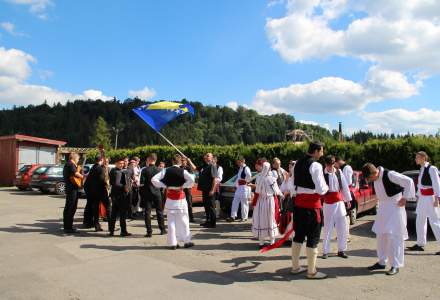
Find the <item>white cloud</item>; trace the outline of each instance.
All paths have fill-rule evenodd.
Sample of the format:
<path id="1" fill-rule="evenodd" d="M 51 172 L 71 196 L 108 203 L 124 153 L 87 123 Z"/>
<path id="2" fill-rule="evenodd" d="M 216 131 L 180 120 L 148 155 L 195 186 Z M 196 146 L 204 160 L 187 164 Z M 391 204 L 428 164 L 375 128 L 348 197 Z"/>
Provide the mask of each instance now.
<path id="1" fill-rule="evenodd" d="M 325 77 L 310 83 L 300 84 L 293 84 L 289 86 L 271 90 L 259 90 L 254 99 L 252 105 L 259 113 L 270 114 L 283 112 L 286 113 L 297 113 L 295 112 L 324 114 L 327 113 L 338 113 L 343 114 L 362 110 L 370 103 L 380 101 L 391 98 L 396 99 L 404 99 L 417 94 L 420 82 L 412 83 L 402 74 L 398 72 L 386 70 L 382 70 L 376 67 L 372 67 L 368 72 L 364 82 L 358 83 L 338 77 Z"/>
<path id="2" fill-rule="evenodd" d="M 234 110 L 237 110 L 239 106 L 238 102 L 236 101 L 231 101 L 227 103 L 226 106 Z"/>
<path id="3" fill-rule="evenodd" d="M 39 18 L 44 20 L 47 19 L 47 8 L 52 6 L 54 5 L 52 1 L 50 0 L 7 0 L 7 2 L 9 2 L 13 4 L 27 6 L 29 7 L 29 11 L 34 14 Z"/>
<path id="4" fill-rule="evenodd" d="M 59 91 L 48 86 L 30 84 L 26 81 L 30 76 L 32 71 L 31 64 L 37 62 L 34 57 L 18 49 L 6 49 L 0 46 L 0 103 L 12 105 L 42 104 L 45 100 L 49 104 L 60 102 L 63 103 L 70 100 L 83 99 L 88 99 L 97 100 L 95 99 L 109 100 L 113 97 L 105 96 L 102 91 L 92 89 L 86 90 L 80 94 L 74 94 L 69 92 Z"/>
<path id="5" fill-rule="evenodd" d="M 15 25 L 13 23 L 7 22 L 2 22 L 1 24 L 0 22 L 0 27 L 4 30 L 10 34 L 14 35 L 15 33 Z"/>
<path id="6" fill-rule="evenodd" d="M 156 95 L 156 91 L 153 89 L 146 86 L 143 89 L 139 90 L 129 90 L 128 95 L 133 98 L 136 97 L 137 97 L 143 100 L 148 100 L 152 98 Z"/>
<path id="7" fill-rule="evenodd" d="M 416 111 L 411 111 L 403 109 L 392 109 L 380 112 L 364 112 L 359 115 L 367 122 L 367 124 L 365 129 L 374 132 L 380 133 L 384 132 L 387 133 L 404 134 L 408 132 L 419 134 L 436 134 L 440 129 L 440 112 L 425 108 L 422 108 Z"/>
<path id="8" fill-rule="evenodd" d="M 332 56 L 355 57 L 379 65 L 381 69 L 388 69 L 403 72 L 420 72 L 430 75 L 440 73 L 440 1 L 402 1 L 392 0 L 388 1 L 370 0 L 351 1 L 345 0 L 292 0 L 287 2 L 286 11 L 286 16 L 274 19 L 268 19 L 266 25 L 266 31 L 274 49 L 287 61 L 293 63 L 315 58 L 321 59 Z M 337 21 L 340 16 L 347 15 L 359 16 L 359 12 L 367 16 L 356 18 L 344 29 L 335 30 L 331 26 L 331 21 Z"/>
<path id="9" fill-rule="evenodd" d="M 31 71 L 30 63 L 35 63 L 36 59 L 30 55 L 20 50 L 14 49 L 10 49 L 8 50 L 3 47 L 0 47 L 0 76 L 10 76 L 21 80 L 25 79 L 30 75 Z"/>

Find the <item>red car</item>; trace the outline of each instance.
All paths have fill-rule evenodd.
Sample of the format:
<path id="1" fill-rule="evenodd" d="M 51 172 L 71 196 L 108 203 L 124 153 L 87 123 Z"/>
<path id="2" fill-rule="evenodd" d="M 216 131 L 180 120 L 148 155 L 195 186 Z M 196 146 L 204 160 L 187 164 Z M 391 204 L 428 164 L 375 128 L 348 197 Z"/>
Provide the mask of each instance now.
<path id="1" fill-rule="evenodd" d="M 349 210 L 350 224 L 351 225 L 355 224 L 358 214 L 369 211 L 374 214 L 376 213 L 376 209 L 378 201 L 374 190 L 373 183 L 368 183 L 366 179 L 362 176 L 362 172 L 358 171 L 354 171 L 353 176 L 353 182 L 350 188 L 352 194 L 352 198 L 354 198 L 352 202 L 352 208 Z"/>
<path id="2" fill-rule="evenodd" d="M 25 165 L 23 166 L 18 170 L 14 184 L 19 190 L 26 190 L 31 188 L 30 184 L 34 170 L 38 168 L 41 165 L 37 164 L 32 164 L 30 165 Z"/>

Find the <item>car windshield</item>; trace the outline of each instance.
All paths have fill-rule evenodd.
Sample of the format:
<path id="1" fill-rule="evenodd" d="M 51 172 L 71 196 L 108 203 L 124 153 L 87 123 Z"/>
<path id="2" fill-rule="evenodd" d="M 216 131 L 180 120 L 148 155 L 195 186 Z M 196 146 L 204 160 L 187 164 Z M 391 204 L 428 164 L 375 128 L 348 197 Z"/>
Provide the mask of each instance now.
<path id="1" fill-rule="evenodd" d="M 31 165 L 25 165 L 21 167 L 18 171 L 19 174 L 22 174 L 27 172 L 31 167 Z"/>
<path id="2" fill-rule="evenodd" d="M 47 166 L 43 166 L 38 168 L 32 173 L 38 175 L 45 173 L 46 171 L 49 167 Z"/>
<path id="3" fill-rule="evenodd" d="M 50 175 L 62 175 L 63 173 L 63 168 L 59 167 L 52 167 L 48 170 L 47 174 Z"/>
<path id="4" fill-rule="evenodd" d="M 234 175 L 234 176 L 225 182 L 225 184 L 234 184 L 236 180 L 237 176 L 238 175 Z M 252 176 L 252 179 L 256 179 L 255 178 L 258 173 L 259 172 L 251 172 Z"/>

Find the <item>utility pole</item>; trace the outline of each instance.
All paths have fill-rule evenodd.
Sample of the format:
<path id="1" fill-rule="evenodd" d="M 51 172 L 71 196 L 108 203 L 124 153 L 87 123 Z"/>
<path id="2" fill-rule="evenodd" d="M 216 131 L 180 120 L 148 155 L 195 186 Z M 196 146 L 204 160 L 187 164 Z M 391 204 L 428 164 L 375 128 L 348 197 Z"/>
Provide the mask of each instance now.
<path id="1" fill-rule="evenodd" d="M 339 142 L 342 142 L 343 141 L 342 126 L 342 122 L 339 122 L 339 126 L 337 127 L 339 127 L 338 134 L 339 132 L 338 137 Z"/>
<path id="2" fill-rule="evenodd" d="M 115 133 L 115 141 L 114 148 L 116 151 L 118 144 L 118 137 L 120 129 L 116 127 L 112 127 L 112 128 Z"/>

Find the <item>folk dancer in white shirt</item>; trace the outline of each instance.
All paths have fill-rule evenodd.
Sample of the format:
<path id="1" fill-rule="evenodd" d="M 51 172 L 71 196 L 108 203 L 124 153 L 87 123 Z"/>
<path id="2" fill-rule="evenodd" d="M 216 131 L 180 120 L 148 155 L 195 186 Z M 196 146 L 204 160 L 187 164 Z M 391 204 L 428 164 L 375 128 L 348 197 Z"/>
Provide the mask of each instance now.
<path id="1" fill-rule="evenodd" d="M 429 163 L 428 155 L 423 151 L 421 151 L 416 154 L 416 163 L 421 167 L 420 170 L 418 180 L 418 192 L 417 190 L 418 199 L 416 211 L 417 215 L 416 221 L 417 243 L 407 249 L 414 251 L 423 251 L 427 241 L 426 237 L 427 233 L 427 220 L 428 218 L 432 230 L 437 241 L 440 242 L 440 210 L 439 206 L 440 188 L 440 181 L 438 169 Z M 440 256 L 440 251 L 435 253 Z"/>
<path id="2" fill-rule="evenodd" d="M 180 167 L 181 161 L 181 155 L 176 155 L 173 159 L 173 166 L 164 169 L 153 177 L 151 181 L 154 186 L 158 188 L 163 188 L 167 190 L 165 208 L 167 213 L 168 225 L 167 241 L 170 249 L 174 250 L 179 247 L 179 242 L 183 242 L 186 249 L 195 245 L 191 241 L 191 235 L 189 225 L 188 207 L 184 191 L 185 188 L 191 188 L 194 183 L 194 176 Z"/>
<path id="3" fill-rule="evenodd" d="M 350 191 L 346 180 L 341 170 L 335 168 L 335 157 L 329 154 L 325 159 L 325 164 L 324 177 L 329 188 L 328 192 L 323 196 L 324 202 L 323 206 L 324 222 L 323 254 L 322 258 L 326 259 L 330 251 L 330 243 L 334 226 L 336 228 L 338 247 L 338 257 L 347 258 L 349 257 L 343 252 L 347 250 L 347 237 L 348 233 L 347 228 L 346 208 L 344 202 L 349 206 L 351 201 Z"/>
<path id="4" fill-rule="evenodd" d="M 415 189 L 413 179 L 394 171 L 389 171 L 381 167 L 376 168 L 372 163 L 366 163 L 362 169 L 363 175 L 369 180 L 374 182 L 374 186 L 379 203 L 376 218 L 372 230 L 376 234 L 377 240 L 377 250 L 378 262 L 367 268 L 371 271 L 385 269 L 388 262 L 391 266 L 390 270 L 385 274 L 390 275 L 394 275 L 398 273 L 400 268 L 404 267 L 404 242 L 408 237 L 407 226 L 406 228 L 407 218 L 405 208 L 406 199 L 415 197 Z"/>
<path id="5" fill-rule="evenodd" d="M 233 203 L 232 201 L 231 216 L 226 221 L 233 222 L 237 218 L 237 214 L 239 205 L 241 205 L 241 217 L 242 221 L 247 221 L 248 217 L 249 209 L 249 202 L 251 198 L 251 187 L 248 185 L 251 181 L 252 174 L 250 169 L 245 163 L 245 159 L 240 157 L 237 161 L 237 165 L 239 166 L 239 169 L 235 183 L 236 189 L 234 196 Z"/>

